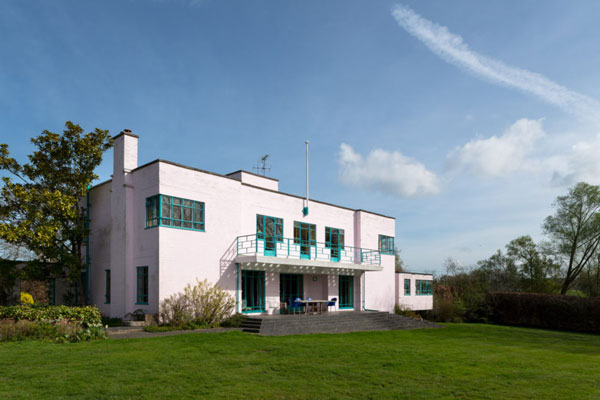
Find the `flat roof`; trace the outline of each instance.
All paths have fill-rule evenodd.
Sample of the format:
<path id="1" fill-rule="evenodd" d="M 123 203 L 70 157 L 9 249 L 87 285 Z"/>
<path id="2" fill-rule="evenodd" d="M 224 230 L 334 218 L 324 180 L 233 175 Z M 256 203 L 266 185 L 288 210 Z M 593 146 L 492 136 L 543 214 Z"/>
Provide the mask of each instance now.
<path id="1" fill-rule="evenodd" d="M 244 170 L 238 170 L 224 175 L 228 177 L 231 175 L 236 174 L 241 172 L 245 173 L 262 178 L 271 180 L 279 182 L 279 180 L 275 178 L 269 177 L 262 175 L 254 173 Z"/>
<path id="2" fill-rule="evenodd" d="M 242 182 L 229 176 L 227 176 L 239 172 L 244 172 L 256 175 L 243 170 L 239 170 L 226 175 L 224 175 L 209 171 L 161 159 L 155 159 L 132 170 L 131 173 L 157 163 L 163 163 L 190 170 L 232 180 L 246 186 L 261 190 L 296 198 L 300 199 L 304 199 L 304 197 L 279 191 L 261 187 Z M 374 212 L 362 209 L 355 209 L 330 203 L 314 199 L 310 199 L 308 201 L 353 211 L 357 211 L 364 212 L 390 219 L 396 219 L 395 217 L 389 216 Z M 108 180 L 92 187 L 91 190 L 112 180 Z M 277 179 L 266 177 L 268 179 L 278 181 Z M 256 176 L 263 177 L 260 174 Z"/>

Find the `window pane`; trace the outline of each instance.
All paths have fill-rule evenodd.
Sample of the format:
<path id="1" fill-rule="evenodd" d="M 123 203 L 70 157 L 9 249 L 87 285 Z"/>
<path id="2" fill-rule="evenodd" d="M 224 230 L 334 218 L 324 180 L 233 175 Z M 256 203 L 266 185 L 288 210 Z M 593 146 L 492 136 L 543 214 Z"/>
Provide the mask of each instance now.
<path id="1" fill-rule="evenodd" d="M 193 212 L 192 208 L 184 207 L 183 210 L 183 220 L 188 221 L 192 221 L 192 212 Z"/>
<path id="2" fill-rule="evenodd" d="M 194 223 L 194 225 L 193 223 L 194 229 L 201 230 L 203 230 L 203 228 L 202 224 L 198 223 Z"/>
<path id="3" fill-rule="evenodd" d="M 173 197 L 173 204 L 178 205 L 182 205 L 182 199 L 180 198 Z"/>
<path id="4" fill-rule="evenodd" d="M 182 215 L 181 206 L 179 206 L 173 205 L 173 213 L 172 218 L 177 220 L 181 220 L 182 219 Z"/>
<path id="5" fill-rule="evenodd" d="M 192 200 L 190 200 L 184 199 L 184 206 L 188 207 L 192 207 L 193 203 Z"/>
<path id="6" fill-rule="evenodd" d="M 162 225 L 170 226 L 171 224 L 171 220 L 169 219 L 162 219 Z"/>
<path id="7" fill-rule="evenodd" d="M 171 218 L 171 200 L 170 196 L 162 196 L 162 210 L 161 210 L 163 219 L 164 218 Z"/>
<path id="8" fill-rule="evenodd" d="M 202 210 L 198 208 L 194 208 L 194 222 L 202 222 Z"/>

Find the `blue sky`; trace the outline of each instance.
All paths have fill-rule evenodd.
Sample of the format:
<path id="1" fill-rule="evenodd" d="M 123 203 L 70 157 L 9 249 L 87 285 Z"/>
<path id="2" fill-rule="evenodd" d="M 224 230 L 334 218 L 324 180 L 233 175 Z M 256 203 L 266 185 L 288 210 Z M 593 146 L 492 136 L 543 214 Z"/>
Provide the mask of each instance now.
<path id="1" fill-rule="evenodd" d="M 0 141 L 8 143 L 14 156 L 22 160 L 32 149 L 28 139 L 45 129 L 60 131 L 68 119 L 89 130 L 98 127 L 116 134 L 127 127 L 140 136 L 139 164 L 161 158 L 221 173 L 251 168 L 262 154 L 270 153 L 271 175 L 279 179 L 282 192 L 304 193 L 304 139 L 311 142 L 311 197 L 397 217 L 396 242 L 410 271 L 440 271 L 447 256 L 469 265 L 488 256 L 516 237 L 527 233 L 540 241 L 543 218 L 552 212 L 551 201 L 579 180 L 600 184 L 600 122 L 600 51 L 599 2 L 518 1 L 508 2 L 454 1 L 405 2 L 381 1 L 81 1 L 4 1 L 0 2 Z M 112 158 L 109 154 L 98 171 L 102 181 L 111 174 Z"/>

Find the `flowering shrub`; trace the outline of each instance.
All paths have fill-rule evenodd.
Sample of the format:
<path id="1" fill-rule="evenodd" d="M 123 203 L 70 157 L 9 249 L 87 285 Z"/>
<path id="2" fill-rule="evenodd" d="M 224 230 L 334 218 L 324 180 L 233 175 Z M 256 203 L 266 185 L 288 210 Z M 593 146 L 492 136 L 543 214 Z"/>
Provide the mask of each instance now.
<path id="1" fill-rule="evenodd" d="M 231 315 L 235 306 L 235 301 L 233 297 L 217 285 L 211 285 L 207 280 L 202 281 L 197 281 L 195 286 L 188 284 L 184 289 L 184 293 L 178 293 L 166 299 L 161 303 L 159 313 L 160 323 L 164 325 L 183 326 L 192 324 L 211 327 L 217 326 L 223 321 Z"/>
<path id="2" fill-rule="evenodd" d="M 20 295 L 20 300 L 21 304 L 26 305 L 32 305 L 34 304 L 34 300 L 32 295 L 28 293 L 24 292 L 21 292 Z"/>

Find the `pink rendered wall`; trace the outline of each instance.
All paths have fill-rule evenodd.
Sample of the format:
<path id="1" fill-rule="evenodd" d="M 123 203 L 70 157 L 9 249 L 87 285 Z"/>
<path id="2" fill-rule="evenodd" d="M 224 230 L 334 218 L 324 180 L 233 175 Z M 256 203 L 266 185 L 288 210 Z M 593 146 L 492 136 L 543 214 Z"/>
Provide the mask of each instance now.
<path id="1" fill-rule="evenodd" d="M 432 281 L 433 279 L 432 275 L 425 274 L 405 273 L 397 273 L 395 278 L 397 283 L 398 290 L 397 291 L 397 302 L 399 305 L 415 311 L 422 310 L 431 310 L 433 307 L 433 295 L 416 295 L 416 280 L 427 280 Z M 404 295 L 404 279 L 411 279 L 411 291 L 410 295 Z"/>
<path id="2" fill-rule="evenodd" d="M 93 215 L 91 248 L 93 256 L 93 300 L 104 312 L 116 317 L 140 308 L 149 313 L 157 313 L 160 300 L 183 290 L 187 284 L 206 279 L 229 291 L 232 295 L 236 294 L 236 270 L 234 260 L 236 253 L 236 237 L 243 235 L 254 235 L 256 231 L 256 215 L 261 214 L 284 219 L 284 237 L 293 239 L 294 221 L 316 224 L 316 241 L 325 243 L 325 226 L 342 229 L 345 233 L 345 245 L 377 249 L 379 234 L 394 236 L 395 220 L 362 211 L 356 211 L 311 201 L 309 216 L 302 216 L 303 199 L 243 184 L 239 181 L 162 162 L 157 162 L 131 172 L 128 168 L 138 159 L 129 153 L 137 151 L 137 140 L 130 141 L 131 136 L 125 136 L 124 140 L 115 146 L 115 172 L 112 182 L 92 190 Z M 145 228 L 145 199 L 158 194 L 168 195 L 205 202 L 205 232 L 165 227 Z M 394 257 L 382 255 L 383 272 L 366 272 L 366 307 L 391 311 L 395 302 Z M 305 295 L 314 298 L 337 298 L 339 303 L 339 277 L 335 275 L 318 275 L 317 283 L 312 281 L 312 274 L 305 277 Z M 267 270 L 266 275 L 266 298 L 269 312 L 276 312 L 279 307 L 279 271 Z M 149 305 L 136 305 L 136 267 L 149 267 Z M 357 271 L 354 281 L 355 310 L 362 307 L 363 274 Z M 104 270 L 110 268 L 112 277 L 111 306 L 104 306 Z"/>

